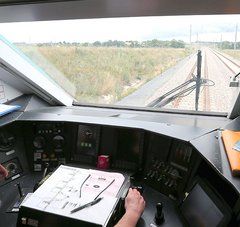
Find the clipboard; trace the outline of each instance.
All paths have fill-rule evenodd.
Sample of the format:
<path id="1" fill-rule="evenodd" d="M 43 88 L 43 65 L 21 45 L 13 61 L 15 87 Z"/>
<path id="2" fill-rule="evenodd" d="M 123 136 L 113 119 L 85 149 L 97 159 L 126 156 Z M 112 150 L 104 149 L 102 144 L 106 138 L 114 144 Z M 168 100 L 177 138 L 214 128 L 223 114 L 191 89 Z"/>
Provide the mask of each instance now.
<path id="1" fill-rule="evenodd" d="M 227 155 L 229 162 L 231 170 L 233 176 L 240 176 L 240 151 L 237 150 L 236 147 L 238 144 L 240 140 L 240 131 L 237 131 L 225 130 L 223 131 L 222 132 L 222 139 L 225 147 L 225 151 Z"/>
<path id="2" fill-rule="evenodd" d="M 28 221 L 34 220 L 37 227 L 54 226 L 62 227 L 69 226 L 76 227 L 80 226 L 89 227 L 106 227 L 114 214 L 120 198 L 118 194 L 124 186 L 125 176 L 120 173 L 80 168 L 61 165 L 50 176 L 31 196 L 20 205 L 17 226 L 19 227 L 26 226 Z M 85 207 L 85 209 L 80 209 L 76 212 L 71 212 L 76 208 L 86 204 L 95 199 L 97 197 L 102 197 L 101 201 L 92 206 Z M 26 219 L 26 221 L 22 222 L 22 218 Z M 69 225 L 66 223 L 72 223 Z"/>

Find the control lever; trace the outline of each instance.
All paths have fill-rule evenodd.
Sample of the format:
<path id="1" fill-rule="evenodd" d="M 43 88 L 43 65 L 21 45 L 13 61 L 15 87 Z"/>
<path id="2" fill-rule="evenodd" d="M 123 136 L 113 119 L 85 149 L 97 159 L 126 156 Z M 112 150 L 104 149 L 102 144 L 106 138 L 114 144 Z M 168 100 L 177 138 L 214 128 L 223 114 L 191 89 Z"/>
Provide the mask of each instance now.
<path id="1" fill-rule="evenodd" d="M 157 203 L 156 207 L 157 211 L 155 215 L 155 222 L 157 225 L 161 225 L 164 221 L 164 216 L 162 208 L 163 210 L 163 206 L 161 202 L 160 202 L 158 203 Z"/>
<path id="2" fill-rule="evenodd" d="M 43 173 L 42 179 L 44 179 L 45 178 L 49 167 L 49 163 L 45 163 L 45 167 Z"/>
<path id="3" fill-rule="evenodd" d="M 143 193 L 143 187 L 141 186 L 133 186 L 130 188 L 135 189 L 142 195 Z"/>
<path id="4" fill-rule="evenodd" d="M 7 208 L 6 212 L 10 213 L 14 213 L 19 211 L 19 208 L 21 204 L 25 197 L 25 193 L 23 193 L 22 187 L 20 183 L 16 183 L 18 184 L 15 184 L 15 188 L 16 186 L 18 191 L 19 197 L 19 198 L 17 197 L 15 202 L 9 207 Z"/>
<path id="5" fill-rule="evenodd" d="M 17 183 L 18 192 L 21 200 L 22 197 L 24 197 L 23 190 L 22 192 L 21 184 L 19 183 Z"/>
<path id="6" fill-rule="evenodd" d="M 115 218 L 114 223 L 115 225 L 124 214 L 125 212 L 125 199 L 128 193 L 128 187 L 127 187 L 125 192 L 122 194 L 124 194 L 123 197 L 121 197 L 119 201 L 118 206 L 116 209 L 117 212 L 115 212 Z M 141 195 L 142 195 L 143 191 L 143 187 L 141 186 L 130 186 L 130 188 L 138 190 Z"/>
<path id="7" fill-rule="evenodd" d="M 48 170 L 49 166 L 49 163 L 45 163 L 45 167 L 43 171 L 42 179 L 35 184 L 33 190 L 34 191 L 36 191 L 38 188 L 39 187 L 41 186 L 50 175 L 50 174 L 47 175 Z"/>

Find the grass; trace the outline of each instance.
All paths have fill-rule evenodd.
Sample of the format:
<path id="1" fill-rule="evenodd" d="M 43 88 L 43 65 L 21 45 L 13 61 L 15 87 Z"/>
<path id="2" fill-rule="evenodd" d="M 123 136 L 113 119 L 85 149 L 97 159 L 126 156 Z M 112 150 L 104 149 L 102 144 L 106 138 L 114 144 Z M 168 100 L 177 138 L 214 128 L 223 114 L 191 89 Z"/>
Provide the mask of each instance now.
<path id="1" fill-rule="evenodd" d="M 236 59 L 240 60 L 240 50 L 221 50 L 222 52 L 227 54 L 231 56 Z"/>
<path id="2" fill-rule="evenodd" d="M 177 62 L 190 54 L 190 49 L 154 48 L 129 48 L 99 47 L 81 47 L 72 45 L 70 46 L 45 45 L 41 46 L 31 45 L 17 45 L 21 50 L 39 66 L 45 70 L 53 79 L 58 81 L 58 83 L 78 100 L 82 102 L 105 103 L 114 103 L 139 88 L 139 86 L 152 79 L 177 63 Z M 67 82 L 62 74 L 75 86 L 76 90 Z M 48 62 L 52 62 L 51 66 Z"/>

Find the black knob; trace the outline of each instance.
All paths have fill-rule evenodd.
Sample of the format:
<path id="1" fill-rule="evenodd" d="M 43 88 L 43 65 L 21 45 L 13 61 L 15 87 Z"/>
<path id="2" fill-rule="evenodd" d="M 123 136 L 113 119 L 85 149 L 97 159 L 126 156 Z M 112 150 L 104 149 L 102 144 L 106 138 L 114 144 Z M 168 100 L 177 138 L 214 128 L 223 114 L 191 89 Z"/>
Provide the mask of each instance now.
<path id="1" fill-rule="evenodd" d="M 158 204 L 157 202 L 156 209 L 157 210 L 155 216 L 155 221 L 157 225 L 159 225 L 163 223 L 164 222 L 164 218 L 163 209 L 162 211 L 163 207 L 162 203 L 159 202 Z"/>
<path id="2" fill-rule="evenodd" d="M 58 149 L 63 148 L 64 144 L 64 138 L 62 136 L 58 135 L 56 135 L 53 139 L 53 144 L 55 149 Z"/>
<path id="3" fill-rule="evenodd" d="M 0 131 L 0 153 L 1 151 L 6 152 L 12 149 L 14 145 L 15 141 L 15 140 L 14 136 L 10 133 L 6 131 Z"/>
<path id="4" fill-rule="evenodd" d="M 160 203 L 157 203 L 156 207 L 157 211 L 157 215 L 160 216 L 162 215 L 162 203 L 158 202 Z"/>

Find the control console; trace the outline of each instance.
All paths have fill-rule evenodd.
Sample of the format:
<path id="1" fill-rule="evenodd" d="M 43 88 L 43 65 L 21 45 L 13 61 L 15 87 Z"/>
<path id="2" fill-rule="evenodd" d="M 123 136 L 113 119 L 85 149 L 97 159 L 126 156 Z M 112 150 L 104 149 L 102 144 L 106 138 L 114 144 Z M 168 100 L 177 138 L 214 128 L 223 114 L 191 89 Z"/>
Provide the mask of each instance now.
<path id="1" fill-rule="evenodd" d="M 24 174 L 24 170 L 26 170 L 25 165 L 26 164 L 25 160 L 25 156 L 26 155 L 21 152 L 23 148 L 23 144 L 20 138 L 21 138 L 18 134 L 18 127 L 16 126 L 7 126 L 0 129 L 0 163 L 8 172 L 8 174 L 6 178 L 0 181 L 0 186 L 12 181 L 18 178 Z"/>
<path id="2" fill-rule="evenodd" d="M 65 136 L 64 138 L 65 132 L 64 123 L 46 123 L 42 122 L 37 124 L 34 122 L 32 126 L 27 128 L 27 134 L 25 143 L 27 143 L 27 147 L 29 155 L 29 162 L 34 171 L 38 172 L 43 170 L 48 163 L 51 170 L 63 162 L 63 165 L 66 161 L 65 156 Z M 33 137 L 29 139 L 29 135 L 33 135 Z"/>
<path id="3" fill-rule="evenodd" d="M 154 160 L 153 159 L 151 169 L 150 167 L 148 171 L 144 178 L 144 179 L 148 185 L 149 184 L 155 188 L 160 190 L 162 193 L 167 195 L 173 198 L 176 198 L 179 185 L 181 184 L 183 177 L 181 176 L 181 172 L 176 168 L 159 160 Z"/>
<path id="4" fill-rule="evenodd" d="M 173 199 L 177 199 L 182 191 L 186 183 L 189 172 L 190 164 L 192 157 L 192 150 L 191 146 L 184 142 L 179 141 L 175 140 L 168 140 L 168 145 L 163 149 L 168 149 L 167 155 L 163 157 L 161 153 L 157 153 L 152 154 L 151 158 L 148 162 L 145 172 L 144 179 L 147 184 L 158 190 L 162 193 L 168 196 Z"/>

